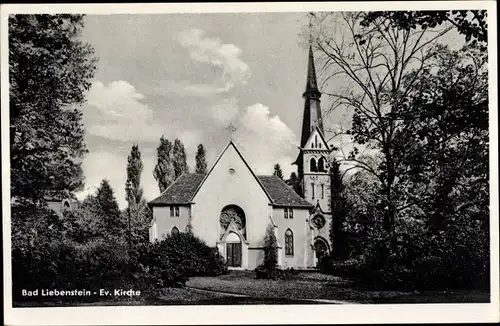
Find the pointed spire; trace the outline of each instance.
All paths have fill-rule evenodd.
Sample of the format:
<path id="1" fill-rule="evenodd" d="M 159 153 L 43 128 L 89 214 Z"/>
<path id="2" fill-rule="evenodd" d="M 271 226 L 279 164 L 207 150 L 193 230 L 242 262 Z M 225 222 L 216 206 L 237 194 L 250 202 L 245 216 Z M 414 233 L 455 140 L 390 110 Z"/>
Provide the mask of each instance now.
<path id="1" fill-rule="evenodd" d="M 312 44 L 310 44 L 309 48 L 308 69 L 307 74 L 306 93 L 309 91 L 318 91 L 316 74 L 314 60 L 313 52 L 312 48 Z"/>
<path id="2" fill-rule="evenodd" d="M 320 101 L 321 94 L 318 89 L 317 80 L 314 62 L 314 57 L 312 48 L 312 44 L 309 45 L 309 51 L 306 87 L 303 97 L 305 99 L 302 130 L 301 141 L 301 147 L 304 147 L 311 134 L 315 128 L 318 128 L 321 133 L 324 133 Z"/>

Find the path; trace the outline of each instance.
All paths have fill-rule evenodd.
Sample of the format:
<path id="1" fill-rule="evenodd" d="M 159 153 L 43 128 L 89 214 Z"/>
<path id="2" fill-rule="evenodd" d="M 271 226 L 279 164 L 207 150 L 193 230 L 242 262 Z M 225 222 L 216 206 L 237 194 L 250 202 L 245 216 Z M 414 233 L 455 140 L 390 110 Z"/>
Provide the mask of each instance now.
<path id="1" fill-rule="evenodd" d="M 186 286 L 185 288 L 196 291 L 208 293 L 214 293 L 232 297 L 252 298 L 252 297 L 248 295 L 226 292 L 214 290 L 210 290 L 197 288 L 196 287 Z M 304 301 L 320 303 L 331 304 L 359 304 L 357 303 L 338 300 L 322 299 L 301 299 L 297 301 Z"/>

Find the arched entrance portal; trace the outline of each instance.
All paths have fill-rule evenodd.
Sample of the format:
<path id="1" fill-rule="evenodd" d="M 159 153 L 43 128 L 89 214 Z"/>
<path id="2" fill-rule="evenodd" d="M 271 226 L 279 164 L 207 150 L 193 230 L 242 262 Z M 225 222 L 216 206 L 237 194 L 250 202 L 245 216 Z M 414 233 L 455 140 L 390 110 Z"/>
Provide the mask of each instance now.
<path id="1" fill-rule="evenodd" d="M 246 241 L 246 219 L 245 214 L 242 208 L 236 205 L 228 205 L 223 208 L 220 215 L 221 239 L 221 250 L 225 252 L 225 256 L 228 267 L 233 268 L 246 267 L 247 263 L 247 256 L 248 244 Z"/>
<path id="2" fill-rule="evenodd" d="M 242 259 L 242 245 L 241 241 L 239 237 L 236 233 L 232 232 L 227 235 L 225 242 L 226 242 L 226 257 L 227 265 L 231 267 L 241 267 Z"/>
<path id="3" fill-rule="evenodd" d="M 323 258 L 324 257 L 328 254 L 329 250 L 329 248 L 328 244 L 325 239 L 321 238 L 322 237 L 317 237 L 315 240 L 314 244 L 316 256 L 316 262 L 319 263 L 320 263 Z"/>

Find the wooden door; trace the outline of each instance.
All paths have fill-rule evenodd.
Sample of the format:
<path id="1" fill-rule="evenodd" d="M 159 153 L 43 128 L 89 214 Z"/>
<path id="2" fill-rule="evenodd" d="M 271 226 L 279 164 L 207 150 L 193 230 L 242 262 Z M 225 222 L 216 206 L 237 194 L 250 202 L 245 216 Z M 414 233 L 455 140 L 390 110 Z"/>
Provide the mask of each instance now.
<path id="1" fill-rule="evenodd" d="M 227 265 L 233 267 L 241 267 L 242 253 L 242 247 L 241 243 L 227 243 L 226 246 L 226 255 Z"/>

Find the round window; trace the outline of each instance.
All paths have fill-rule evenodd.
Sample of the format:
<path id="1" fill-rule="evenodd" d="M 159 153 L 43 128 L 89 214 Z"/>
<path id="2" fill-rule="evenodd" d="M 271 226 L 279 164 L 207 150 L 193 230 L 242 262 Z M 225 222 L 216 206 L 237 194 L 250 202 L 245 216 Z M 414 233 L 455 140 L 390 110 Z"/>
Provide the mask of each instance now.
<path id="1" fill-rule="evenodd" d="M 231 169 L 230 167 L 229 172 L 231 175 L 234 175 L 235 171 L 232 167 Z"/>

